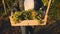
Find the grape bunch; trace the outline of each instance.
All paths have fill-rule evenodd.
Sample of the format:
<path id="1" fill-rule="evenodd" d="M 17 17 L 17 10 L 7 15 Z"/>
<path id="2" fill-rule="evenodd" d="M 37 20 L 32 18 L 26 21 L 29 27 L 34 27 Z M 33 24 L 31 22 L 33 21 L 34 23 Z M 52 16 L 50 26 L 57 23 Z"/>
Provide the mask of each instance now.
<path id="1" fill-rule="evenodd" d="M 25 20 L 34 20 L 35 19 L 39 21 L 39 23 L 42 19 L 42 12 L 33 10 L 28 10 L 30 11 L 25 11 L 15 12 L 15 15 L 14 13 L 13 18 L 14 22 L 18 23 L 19 22 L 20 24 L 20 21 Z"/>

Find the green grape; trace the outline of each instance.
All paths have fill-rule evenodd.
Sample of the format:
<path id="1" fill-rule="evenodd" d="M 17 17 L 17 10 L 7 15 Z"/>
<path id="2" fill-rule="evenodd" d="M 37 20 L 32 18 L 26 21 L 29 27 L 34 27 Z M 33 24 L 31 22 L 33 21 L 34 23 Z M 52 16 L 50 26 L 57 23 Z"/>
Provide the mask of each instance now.
<path id="1" fill-rule="evenodd" d="M 17 23 L 23 20 L 32 20 L 36 19 L 40 22 L 42 20 L 41 17 L 42 17 L 40 11 L 30 10 L 29 11 L 25 11 L 15 12 L 15 14 L 13 16 L 13 20 Z M 33 12 L 33 13 L 32 14 L 32 12 Z"/>

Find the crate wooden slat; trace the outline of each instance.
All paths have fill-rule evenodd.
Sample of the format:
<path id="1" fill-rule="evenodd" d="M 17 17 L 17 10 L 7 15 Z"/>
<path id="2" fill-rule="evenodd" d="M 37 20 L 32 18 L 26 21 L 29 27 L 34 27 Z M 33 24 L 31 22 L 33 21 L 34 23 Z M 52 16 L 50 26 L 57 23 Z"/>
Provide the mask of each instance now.
<path id="1" fill-rule="evenodd" d="M 22 21 L 19 23 L 14 23 L 12 19 L 12 17 L 10 17 L 11 26 L 35 26 L 42 25 L 46 25 L 45 23 L 41 24 L 37 22 L 39 21 L 35 20 L 26 20 Z"/>

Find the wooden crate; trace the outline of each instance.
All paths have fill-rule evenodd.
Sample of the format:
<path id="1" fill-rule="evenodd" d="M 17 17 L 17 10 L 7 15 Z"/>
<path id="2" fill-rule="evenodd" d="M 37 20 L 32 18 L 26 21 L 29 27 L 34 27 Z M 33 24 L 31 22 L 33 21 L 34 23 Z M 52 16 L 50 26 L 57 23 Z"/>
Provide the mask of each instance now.
<path id="1" fill-rule="evenodd" d="M 37 20 L 26 20 L 20 22 L 22 23 L 16 23 L 16 24 L 13 22 L 12 17 L 8 17 L 10 18 L 11 26 L 35 26 L 42 25 L 46 25 L 48 14 L 49 10 L 52 0 L 49 0 L 48 2 L 47 11 L 46 9 L 46 14 L 43 20 L 44 21 L 41 25 L 38 21 L 37 23 Z"/>

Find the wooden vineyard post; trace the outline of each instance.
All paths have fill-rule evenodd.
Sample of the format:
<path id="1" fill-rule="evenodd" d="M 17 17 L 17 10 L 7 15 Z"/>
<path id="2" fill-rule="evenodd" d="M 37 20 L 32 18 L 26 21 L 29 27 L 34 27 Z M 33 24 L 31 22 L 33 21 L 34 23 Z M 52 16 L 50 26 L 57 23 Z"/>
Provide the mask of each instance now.
<path id="1" fill-rule="evenodd" d="M 6 13 L 6 8 L 4 0 L 2 0 L 2 3 L 4 7 L 5 15 Z"/>

